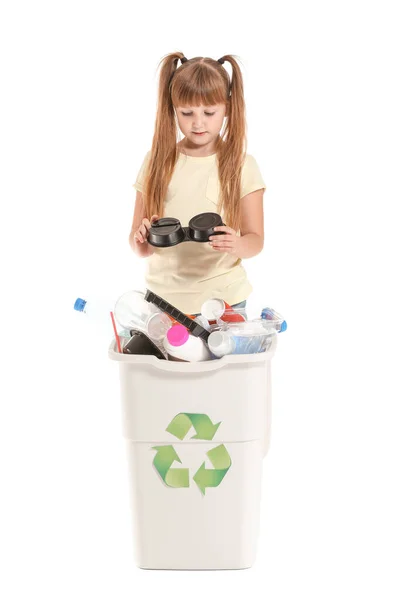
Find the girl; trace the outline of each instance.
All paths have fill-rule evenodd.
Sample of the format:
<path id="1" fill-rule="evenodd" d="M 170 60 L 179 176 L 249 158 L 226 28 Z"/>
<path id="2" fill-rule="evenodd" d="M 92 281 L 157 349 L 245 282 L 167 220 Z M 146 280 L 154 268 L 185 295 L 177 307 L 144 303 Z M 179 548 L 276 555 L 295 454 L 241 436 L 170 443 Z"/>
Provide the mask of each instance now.
<path id="1" fill-rule="evenodd" d="M 200 57 L 188 59 L 180 52 L 167 54 L 161 61 L 157 112 L 152 146 L 145 156 L 133 187 L 137 190 L 133 220 L 129 241 L 134 252 L 141 257 L 147 257 L 146 287 L 187 314 L 198 315 L 204 301 L 213 297 L 222 298 L 233 307 L 244 306 L 252 288 L 241 262 L 259 253 L 263 247 L 263 194 L 266 187 L 255 159 L 247 153 L 245 110 L 242 74 L 233 55 L 226 55 L 217 60 Z M 209 243 L 184 242 L 172 247 L 156 248 L 147 243 L 149 227 L 154 220 L 162 216 L 178 218 L 184 228 L 192 217 L 203 212 L 218 212 L 226 225 L 214 228 L 224 233 L 209 238 Z M 223 66 L 225 61 L 230 63 L 232 68 L 232 80 Z M 184 137 L 178 143 L 178 126 Z"/>

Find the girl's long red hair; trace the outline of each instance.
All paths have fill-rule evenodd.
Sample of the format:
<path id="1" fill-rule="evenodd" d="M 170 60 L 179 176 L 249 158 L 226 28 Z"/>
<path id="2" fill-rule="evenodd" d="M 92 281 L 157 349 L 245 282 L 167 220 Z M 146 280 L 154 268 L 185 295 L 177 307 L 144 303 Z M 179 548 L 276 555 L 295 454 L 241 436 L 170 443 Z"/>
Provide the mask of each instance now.
<path id="1" fill-rule="evenodd" d="M 149 159 L 145 175 L 143 197 L 147 217 L 156 214 L 160 216 L 164 215 L 164 201 L 179 153 L 177 146 L 179 130 L 173 106 L 208 106 L 222 103 L 226 104 L 226 118 L 225 125 L 216 142 L 216 150 L 220 187 L 219 210 L 223 207 L 225 223 L 238 231 L 240 219 L 240 198 L 241 176 L 244 159 L 247 149 L 245 106 L 242 73 L 234 55 L 226 55 L 221 57 L 232 66 L 232 81 L 224 66 L 218 61 L 205 57 L 190 58 L 177 68 L 178 60 L 185 56 L 180 52 L 165 55 L 159 63 L 160 71 L 157 109 L 155 127 Z"/>

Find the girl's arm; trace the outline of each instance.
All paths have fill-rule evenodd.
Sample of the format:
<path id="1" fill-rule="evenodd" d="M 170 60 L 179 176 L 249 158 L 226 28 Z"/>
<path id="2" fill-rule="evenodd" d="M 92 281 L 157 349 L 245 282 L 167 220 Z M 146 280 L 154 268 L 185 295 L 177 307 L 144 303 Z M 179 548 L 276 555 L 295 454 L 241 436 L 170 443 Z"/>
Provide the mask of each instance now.
<path id="1" fill-rule="evenodd" d="M 231 228 L 224 226 L 215 227 L 214 231 L 224 231 L 227 235 L 210 236 L 210 243 L 216 251 L 231 253 L 239 258 L 250 258 L 260 253 L 263 248 L 264 240 L 264 228 L 263 199 L 264 189 L 259 189 L 243 197 L 240 201 L 241 218 L 240 221 L 240 236 Z"/>
<path id="2" fill-rule="evenodd" d="M 148 257 L 154 253 L 154 247 L 147 243 L 148 228 L 150 227 L 150 221 L 145 216 L 145 210 L 143 200 L 143 196 L 141 192 L 137 190 L 133 220 L 129 237 L 129 243 L 133 251 L 140 257 Z M 151 222 L 156 216 L 157 215 L 152 215 Z"/>

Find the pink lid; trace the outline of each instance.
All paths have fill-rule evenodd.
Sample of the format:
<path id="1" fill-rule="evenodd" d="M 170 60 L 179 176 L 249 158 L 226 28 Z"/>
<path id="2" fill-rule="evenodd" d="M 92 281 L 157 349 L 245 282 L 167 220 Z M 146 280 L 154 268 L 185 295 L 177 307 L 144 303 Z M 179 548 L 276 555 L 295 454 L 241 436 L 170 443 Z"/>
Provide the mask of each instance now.
<path id="1" fill-rule="evenodd" d="M 176 324 L 171 327 L 167 332 L 167 338 L 169 343 L 173 346 L 180 346 L 184 344 L 188 340 L 189 336 L 189 332 L 184 326 L 180 324 Z"/>

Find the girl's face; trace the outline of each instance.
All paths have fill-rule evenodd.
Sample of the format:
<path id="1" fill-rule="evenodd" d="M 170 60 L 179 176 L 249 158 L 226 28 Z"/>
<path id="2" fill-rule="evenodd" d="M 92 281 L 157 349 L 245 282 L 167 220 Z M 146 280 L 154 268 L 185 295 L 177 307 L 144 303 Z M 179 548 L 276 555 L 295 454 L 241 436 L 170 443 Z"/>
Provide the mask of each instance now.
<path id="1" fill-rule="evenodd" d="M 217 138 L 221 130 L 226 112 L 226 104 L 217 104 L 212 106 L 187 107 L 175 107 L 179 127 L 184 136 L 191 142 L 197 146 L 208 145 Z"/>

